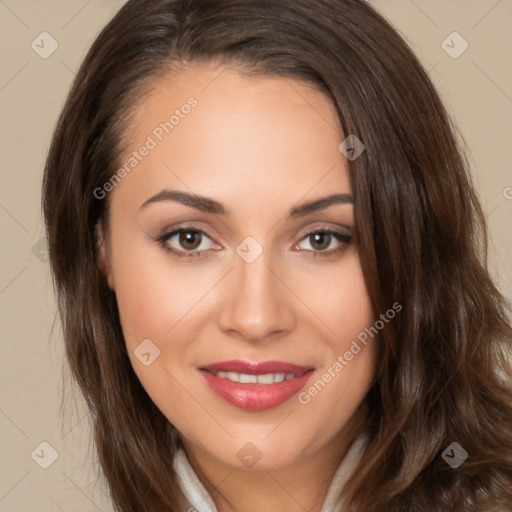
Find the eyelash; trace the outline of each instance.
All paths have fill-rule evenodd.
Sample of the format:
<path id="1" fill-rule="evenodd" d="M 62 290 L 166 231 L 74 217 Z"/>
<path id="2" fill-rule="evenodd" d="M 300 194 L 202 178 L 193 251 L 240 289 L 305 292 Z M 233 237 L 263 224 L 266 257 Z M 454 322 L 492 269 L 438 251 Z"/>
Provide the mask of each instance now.
<path id="1" fill-rule="evenodd" d="M 201 258 L 205 250 L 199 251 L 195 250 L 191 251 L 181 250 L 177 250 L 169 246 L 167 243 L 173 237 L 181 233 L 194 233 L 212 239 L 209 235 L 202 230 L 194 227 L 181 227 L 163 234 L 155 240 L 164 250 L 179 258 L 189 260 Z M 301 239 L 299 243 L 306 239 L 312 235 L 317 233 L 326 234 L 334 237 L 341 245 L 336 249 L 317 251 L 307 249 L 306 251 L 312 253 L 312 257 L 325 257 L 335 255 L 341 253 L 352 241 L 352 235 L 345 234 L 328 228 L 316 228 L 307 232 Z"/>

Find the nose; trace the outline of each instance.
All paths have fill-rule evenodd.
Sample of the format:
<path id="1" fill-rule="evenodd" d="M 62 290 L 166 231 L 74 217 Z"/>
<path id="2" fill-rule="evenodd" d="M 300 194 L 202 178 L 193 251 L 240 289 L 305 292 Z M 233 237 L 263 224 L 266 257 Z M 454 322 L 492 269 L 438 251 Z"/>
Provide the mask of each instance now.
<path id="1" fill-rule="evenodd" d="M 278 267 L 272 268 L 270 251 L 264 251 L 253 263 L 248 263 L 234 253 L 234 267 L 225 281 L 222 298 L 222 308 L 219 318 L 219 327 L 228 334 L 253 343 L 272 340 L 279 336 L 293 331 L 296 324 L 296 317 L 293 307 L 293 294 L 286 284 L 286 277 Z"/>

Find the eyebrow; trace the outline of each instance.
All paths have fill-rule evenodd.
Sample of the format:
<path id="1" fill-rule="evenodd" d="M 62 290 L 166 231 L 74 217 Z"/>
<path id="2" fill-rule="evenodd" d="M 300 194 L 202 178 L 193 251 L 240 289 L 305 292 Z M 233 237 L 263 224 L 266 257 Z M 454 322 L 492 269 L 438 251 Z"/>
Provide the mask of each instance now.
<path id="1" fill-rule="evenodd" d="M 227 215 L 228 213 L 225 207 L 219 202 L 213 199 L 207 197 L 180 191 L 166 189 L 161 191 L 147 200 L 141 205 L 140 210 L 142 210 L 151 204 L 164 201 L 171 201 L 178 202 L 186 206 L 192 207 L 204 212 L 219 215 Z M 288 214 L 290 218 L 298 218 L 325 209 L 334 204 L 353 204 L 353 198 L 351 194 L 345 193 L 335 194 L 306 203 L 292 208 Z"/>

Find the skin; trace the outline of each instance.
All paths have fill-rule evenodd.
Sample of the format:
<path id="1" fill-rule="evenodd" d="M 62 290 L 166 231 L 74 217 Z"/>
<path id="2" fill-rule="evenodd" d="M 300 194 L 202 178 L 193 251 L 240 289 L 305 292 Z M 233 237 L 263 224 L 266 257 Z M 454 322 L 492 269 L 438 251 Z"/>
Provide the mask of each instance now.
<path id="1" fill-rule="evenodd" d="M 305 233 L 314 228 L 332 229 L 345 234 L 354 233 L 353 204 L 335 204 L 301 218 L 288 218 L 290 208 L 337 193 L 351 194 L 347 161 L 337 148 L 344 137 L 331 99 L 305 83 L 279 77 L 250 76 L 232 68 L 212 64 L 188 67 L 154 84 L 151 92 L 142 99 L 126 131 L 129 141 L 120 159 L 121 166 L 163 120 L 193 96 L 199 103 L 110 193 L 108 230 L 100 233 L 99 265 L 116 294 L 127 347 L 134 370 L 153 401 L 179 431 L 192 466 L 212 496 L 219 511 L 319 511 L 334 473 L 367 415 L 364 399 L 374 376 L 375 344 L 370 343 L 305 406 L 294 397 L 277 407 L 263 411 L 246 411 L 228 404 L 211 391 L 197 368 L 208 363 L 236 359 L 251 361 L 279 360 L 316 368 L 308 387 L 342 355 L 361 331 L 373 324 L 374 318 L 355 243 L 338 242 L 334 237 L 323 246 Z M 165 250 L 155 239 L 177 226 L 204 230 L 208 235 L 195 243 L 203 253 L 201 259 L 181 259 Z M 184 191 L 212 198 L 225 206 L 227 215 L 207 213 L 174 201 L 156 201 L 141 209 L 143 203 L 163 189 Z M 150 339 L 160 350 L 160 356 L 147 367 L 133 353 L 143 339 Z M 264 252 L 249 264 L 235 250 L 248 235 L 256 239 Z M 236 454 L 248 441 L 256 446 L 262 457 L 252 469 L 244 466 Z M 190 246 L 182 246 L 177 235 L 166 244 L 184 253 Z M 331 254 L 318 254 L 324 246 Z"/>

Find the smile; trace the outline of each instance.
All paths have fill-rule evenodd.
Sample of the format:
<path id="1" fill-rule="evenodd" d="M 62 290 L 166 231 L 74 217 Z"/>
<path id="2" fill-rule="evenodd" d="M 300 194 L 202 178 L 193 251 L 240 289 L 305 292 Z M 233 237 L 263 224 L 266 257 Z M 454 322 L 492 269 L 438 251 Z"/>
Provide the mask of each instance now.
<path id="1" fill-rule="evenodd" d="M 267 385 L 281 382 L 285 380 L 290 380 L 298 376 L 298 375 L 292 373 L 288 374 L 280 373 L 272 373 L 261 375 L 254 375 L 232 372 L 219 371 L 213 373 L 216 377 L 225 378 L 233 382 L 238 382 L 244 384 L 258 384 Z"/>
<path id="2" fill-rule="evenodd" d="M 241 361 L 227 361 L 204 366 L 199 369 L 211 391 L 230 404 L 238 408 L 256 411 L 268 409 L 281 405 L 302 389 L 313 373 L 315 368 L 275 361 L 256 363 Z"/>

